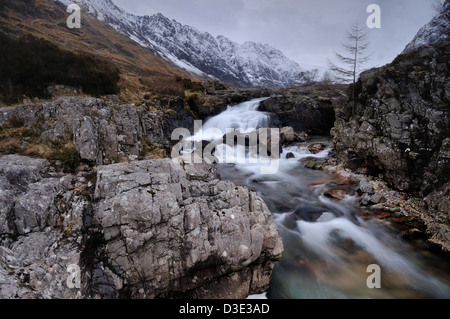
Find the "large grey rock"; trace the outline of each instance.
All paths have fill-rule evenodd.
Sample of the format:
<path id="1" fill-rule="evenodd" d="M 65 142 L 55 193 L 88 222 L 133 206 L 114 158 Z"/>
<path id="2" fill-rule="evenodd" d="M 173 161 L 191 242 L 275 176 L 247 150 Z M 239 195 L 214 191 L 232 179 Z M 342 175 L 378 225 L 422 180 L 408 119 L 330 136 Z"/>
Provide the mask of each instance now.
<path id="1" fill-rule="evenodd" d="M 422 47 L 418 50 L 398 57 L 392 64 L 365 72 L 361 75 L 356 87 L 358 98 L 353 108 L 351 103 L 344 103 L 337 111 L 337 118 L 333 132 L 336 151 L 339 161 L 355 172 L 377 176 L 381 175 L 388 183 L 398 190 L 407 192 L 419 198 L 425 198 L 428 209 L 429 218 L 423 218 L 431 229 L 448 229 L 444 231 L 440 230 L 437 241 L 450 243 L 450 219 L 448 215 L 449 197 L 436 194 L 447 194 L 450 171 L 450 89 L 449 82 L 450 41 L 447 40 L 431 46 Z"/>
<path id="2" fill-rule="evenodd" d="M 48 161 L 40 159 L 35 159 L 14 155 L 0 156 L 0 299 L 23 298 L 29 299 L 40 298 L 77 298 L 82 297 L 82 289 L 71 289 L 67 284 L 67 280 L 70 275 L 67 270 L 70 265 L 80 266 L 82 247 L 83 215 L 87 206 L 86 197 L 74 192 L 73 186 L 78 178 L 69 175 L 61 177 L 49 176 L 50 166 Z"/>
<path id="3" fill-rule="evenodd" d="M 262 200 L 254 192 L 226 181 L 220 181 L 214 166 L 203 164 L 176 164 L 169 159 L 126 163 L 99 167 L 96 186 L 80 173 L 76 176 L 52 173 L 47 161 L 14 155 L 0 156 L 0 284 L 0 298 L 146 298 L 169 297 L 212 298 L 243 298 L 252 293 L 259 293 L 268 289 L 274 263 L 281 258 L 282 243 L 270 212 Z M 71 269 L 79 269 L 80 287 L 70 286 Z"/>
<path id="4" fill-rule="evenodd" d="M 269 112 L 274 114 L 271 120 L 271 125 L 282 127 L 291 127 L 296 133 L 300 134 L 304 132 L 310 135 L 316 135 L 329 136 L 330 132 L 335 120 L 335 114 L 332 98 L 310 97 L 304 96 L 300 93 L 293 95 L 288 94 L 272 96 L 268 99 L 260 103 L 259 111 Z"/>
<path id="5" fill-rule="evenodd" d="M 19 196 L 25 194 L 28 190 L 30 185 L 40 181 L 49 169 L 49 165 L 48 161 L 41 159 L 33 159 L 26 157 L 15 155 L 6 155 L 4 156 L 0 156 L 0 235 L 5 234 L 14 235 L 15 233 L 14 207 Z"/>
<path id="6" fill-rule="evenodd" d="M 41 135 L 44 141 L 48 140 L 72 142 L 80 154 L 81 159 L 98 165 L 122 161 L 122 159 L 136 159 L 141 153 L 147 137 L 149 142 L 154 143 L 163 147 L 168 147 L 168 135 L 165 131 L 164 113 L 158 111 L 150 112 L 146 106 L 124 105 L 119 105 L 115 99 L 110 100 L 85 97 L 62 97 L 57 100 L 40 104 L 26 104 L 17 106 L 13 111 L 8 113 L 9 118 L 13 116 L 23 121 L 25 126 L 33 129 Z"/>
<path id="7" fill-rule="evenodd" d="M 270 212 L 264 202 L 254 193 L 245 188 L 226 181 L 220 181 L 214 167 L 206 164 L 180 166 L 168 159 L 110 165 L 99 167 L 95 198 L 98 203 L 95 216 L 98 224 L 102 229 L 105 242 L 103 264 L 108 266 L 104 276 L 111 278 L 110 283 L 119 293 L 136 298 L 149 298 L 179 296 L 201 298 L 242 298 L 251 293 L 264 292 L 268 287 L 274 262 L 282 256 L 282 243 Z"/>

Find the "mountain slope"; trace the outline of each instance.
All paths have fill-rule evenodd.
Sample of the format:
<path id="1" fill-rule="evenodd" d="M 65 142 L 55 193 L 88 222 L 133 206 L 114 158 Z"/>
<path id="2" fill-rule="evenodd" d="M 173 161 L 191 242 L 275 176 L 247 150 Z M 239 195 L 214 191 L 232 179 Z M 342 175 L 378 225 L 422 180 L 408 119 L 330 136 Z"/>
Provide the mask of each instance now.
<path id="1" fill-rule="evenodd" d="M 201 76 L 205 75 L 226 82 L 230 82 L 240 86 L 265 86 L 278 87 L 287 86 L 298 81 L 298 75 L 303 69 L 295 62 L 285 57 L 282 52 L 267 45 L 251 42 L 247 42 L 243 44 L 238 44 L 223 36 L 213 37 L 210 33 L 198 31 L 194 28 L 169 19 L 160 13 L 149 16 L 137 16 L 126 12 L 117 6 L 110 0 L 54 0 L 67 4 L 75 2 L 86 9 L 100 20 L 104 21 L 121 33 L 145 47 L 150 48 L 158 53 L 164 59 L 193 74 Z"/>
<path id="2" fill-rule="evenodd" d="M 406 47 L 402 54 L 408 53 L 413 51 L 424 45 L 433 44 L 449 38 L 450 32 L 450 0 L 446 0 L 443 5 L 442 9 L 430 22 L 420 29 L 414 38 Z"/>
<path id="3" fill-rule="evenodd" d="M 106 23 L 89 14 L 82 14 L 82 27 L 78 29 L 67 29 L 66 21 L 69 15 L 66 11 L 67 5 L 51 0 L 0 0 L 0 30 L 16 37 L 29 34 L 39 38 L 43 38 L 50 41 L 59 47 L 73 52 L 86 53 L 111 61 L 120 68 L 122 76 L 122 93 L 131 95 L 143 87 L 150 89 L 166 88 L 175 85 L 175 79 L 179 77 L 194 80 L 200 80 L 200 78 L 193 76 L 161 58 L 149 49 L 142 46 L 117 31 Z"/>

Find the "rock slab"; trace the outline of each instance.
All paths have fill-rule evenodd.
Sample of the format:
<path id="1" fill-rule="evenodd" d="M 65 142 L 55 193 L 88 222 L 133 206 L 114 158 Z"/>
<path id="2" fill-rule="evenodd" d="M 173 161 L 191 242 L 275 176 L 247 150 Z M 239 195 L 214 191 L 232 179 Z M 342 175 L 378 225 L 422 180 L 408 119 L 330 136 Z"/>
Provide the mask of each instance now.
<path id="1" fill-rule="evenodd" d="M 186 297 L 191 298 L 244 298 L 248 295 L 265 291 L 269 285 L 274 262 L 280 259 L 283 248 L 279 234 L 266 205 L 255 193 L 227 181 L 220 181 L 214 167 L 206 164 L 181 166 L 168 159 L 117 164 L 99 167 L 95 197 L 98 204 L 95 217 L 98 224 L 103 230 L 104 242 L 104 264 L 108 266 L 108 272 L 114 279 L 114 289 L 121 294 L 136 298 Z"/>
<path id="2" fill-rule="evenodd" d="M 48 161 L 15 155 L 8 155 L 0 157 L 0 299 L 85 298 L 125 298 L 129 299 L 158 298 L 240 298 L 267 291 L 275 262 L 281 258 L 283 247 L 278 230 L 266 205 L 255 193 L 227 181 L 221 181 L 214 166 L 203 164 L 176 164 L 171 159 L 140 161 L 98 167 L 98 172 L 80 172 L 76 175 L 67 175 L 55 172 Z"/>

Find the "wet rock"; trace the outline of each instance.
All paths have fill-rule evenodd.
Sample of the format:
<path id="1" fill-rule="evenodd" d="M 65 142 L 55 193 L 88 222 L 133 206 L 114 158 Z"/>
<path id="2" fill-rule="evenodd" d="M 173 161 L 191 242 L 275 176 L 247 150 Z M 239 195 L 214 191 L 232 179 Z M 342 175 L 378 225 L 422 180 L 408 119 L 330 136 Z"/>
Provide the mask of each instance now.
<path id="1" fill-rule="evenodd" d="M 307 158 L 300 161 L 306 166 L 304 167 L 315 170 L 321 170 L 326 166 L 327 162 L 326 160 L 314 158 Z"/>
<path id="2" fill-rule="evenodd" d="M 295 156 L 292 152 L 288 152 L 286 155 L 286 159 L 291 159 L 295 158 Z"/>
<path id="3" fill-rule="evenodd" d="M 295 140 L 296 135 L 292 127 L 283 127 L 280 131 L 280 142 L 284 145 L 289 144 L 294 142 Z"/>
<path id="4" fill-rule="evenodd" d="M 248 133 L 244 133 L 236 132 L 230 133 L 223 135 L 222 140 L 224 144 L 230 145 L 239 145 L 247 147 L 258 154 L 262 154 L 262 156 L 266 156 L 279 157 L 283 150 L 282 144 L 280 142 L 280 136 L 275 129 L 272 135 L 272 129 L 262 129 Z M 275 153 L 271 152 L 274 151 Z"/>
<path id="5" fill-rule="evenodd" d="M 325 195 L 333 198 L 341 200 L 347 196 L 347 192 L 343 190 L 331 190 L 327 192 L 326 191 Z"/>
<path id="6" fill-rule="evenodd" d="M 280 143 L 283 145 L 287 145 L 292 144 L 298 142 L 306 142 L 308 136 L 309 135 L 304 132 L 297 134 L 292 127 L 284 127 L 280 129 Z"/>
<path id="7" fill-rule="evenodd" d="M 380 219 L 385 219 L 391 217 L 392 215 L 388 213 L 384 213 L 377 215 L 377 218 Z"/>
<path id="8" fill-rule="evenodd" d="M 335 117 L 333 103 L 331 99 L 324 100 L 312 97 L 306 98 L 300 94 L 292 95 L 281 95 L 273 96 L 261 103 L 259 109 L 260 111 L 269 112 L 275 114 L 279 123 L 284 127 L 290 127 L 299 134 L 303 132 L 310 135 L 316 135 L 329 136 L 330 130 L 334 125 Z"/>
<path id="9" fill-rule="evenodd" d="M 366 193 L 368 195 L 374 195 L 375 193 L 375 189 L 371 186 L 369 182 L 365 181 L 361 181 L 360 184 L 358 191 L 361 195 L 362 194 Z"/>
<path id="10" fill-rule="evenodd" d="M 317 154 L 325 150 L 325 149 L 330 146 L 324 143 L 314 143 L 307 146 L 308 151 L 312 154 Z"/>

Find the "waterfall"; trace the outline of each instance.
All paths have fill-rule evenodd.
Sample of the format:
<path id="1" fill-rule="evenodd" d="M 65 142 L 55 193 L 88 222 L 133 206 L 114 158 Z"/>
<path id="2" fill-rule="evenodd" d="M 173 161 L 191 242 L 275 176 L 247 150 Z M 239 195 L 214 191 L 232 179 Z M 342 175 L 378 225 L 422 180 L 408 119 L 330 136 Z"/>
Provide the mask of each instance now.
<path id="1" fill-rule="evenodd" d="M 202 129 L 194 135 L 193 140 L 207 140 L 211 141 L 222 136 L 217 137 L 218 136 L 207 134 L 208 130 L 217 129 L 221 131 L 223 135 L 227 133 L 227 129 L 238 129 L 243 132 L 247 132 L 250 130 L 256 130 L 260 128 L 264 128 L 268 126 L 270 118 L 270 115 L 266 113 L 258 111 L 259 104 L 268 98 L 260 98 L 242 103 L 236 106 L 228 106 L 228 109 L 218 115 L 213 117 L 204 123 Z"/>
<path id="2" fill-rule="evenodd" d="M 368 298 L 450 298 L 449 281 L 444 278 L 435 276 L 427 272 L 430 263 L 433 267 L 440 261 L 421 262 L 423 255 L 401 239 L 396 237 L 390 228 L 376 221 L 364 221 L 354 204 L 355 198 L 348 196 L 341 201 L 327 198 L 323 194 L 323 186 L 333 178 L 323 172 L 307 169 L 298 161 L 306 157 L 327 158 L 330 148 L 316 154 L 311 154 L 305 146 L 300 144 L 283 148 L 279 161 L 279 169 L 275 174 L 263 175 L 259 170 L 261 163 L 243 163 L 236 160 L 233 165 L 217 165 L 222 177 L 245 186 L 256 191 L 267 203 L 282 236 L 285 248 L 283 259 L 275 266 L 270 294 L 270 298 Z M 258 106 L 265 99 L 256 99 L 232 107 L 206 121 L 201 130 L 194 135 L 193 140 L 213 140 L 225 135 L 227 129 L 239 129 L 242 133 L 269 126 L 270 114 L 258 111 Z M 381 267 L 382 289 L 371 289 L 367 286 L 368 268 L 372 263 Z M 240 159 L 249 155 L 241 148 L 239 152 L 236 147 L 224 146 L 225 150 Z M 285 158 L 289 151 L 295 158 Z M 223 157 L 219 156 L 220 163 L 224 163 Z M 216 134 L 207 134 L 215 130 Z"/>

